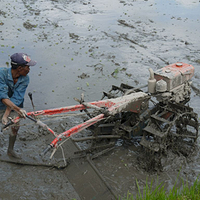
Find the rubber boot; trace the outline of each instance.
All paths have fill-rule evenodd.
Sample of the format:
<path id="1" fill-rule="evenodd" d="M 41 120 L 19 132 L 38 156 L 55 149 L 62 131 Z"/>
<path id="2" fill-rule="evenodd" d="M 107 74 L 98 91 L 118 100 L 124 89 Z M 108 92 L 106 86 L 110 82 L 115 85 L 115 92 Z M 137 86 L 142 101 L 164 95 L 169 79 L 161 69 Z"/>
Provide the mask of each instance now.
<path id="1" fill-rule="evenodd" d="M 14 135 L 10 136 L 9 137 L 9 144 L 7 152 L 8 156 L 19 159 L 21 158 L 19 155 L 15 153 L 13 149 L 14 149 L 14 145 L 16 140 L 17 135 L 12 136 Z"/>

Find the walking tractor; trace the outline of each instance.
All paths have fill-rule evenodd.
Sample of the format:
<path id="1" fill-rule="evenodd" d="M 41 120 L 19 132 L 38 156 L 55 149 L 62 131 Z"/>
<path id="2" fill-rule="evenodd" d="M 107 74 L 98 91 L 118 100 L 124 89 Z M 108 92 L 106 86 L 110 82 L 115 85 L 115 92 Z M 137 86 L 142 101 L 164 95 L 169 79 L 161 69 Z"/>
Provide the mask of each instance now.
<path id="1" fill-rule="evenodd" d="M 46 110 L 35 111 L 27 113 L 27 118 L 31 119 L 37 124 L 52 133 L 55 137 L 44 151 L 44 154 L 53 149 L 52 155 L 61 145 L 63 140 L 70 137 L 75 142 L 91 141 L 91 145 L 86 149 L 81 151 L 85 153 L 97 152 L 96 155 L 100 155 L 115 146 L 117 140 L 132 140 L 135 138 L 139 143 L 147 152 L 156 153 L 166 153 L 169 148 L 180 152 L 182 148 L 192 149 L 195 145 L 198 135 L 199 124 L 197 115 L 190 106 L 186 105 L 190 101 L 191 87 L 191 79 L 194 74 L 194 66 L 182 62 L 171 64 L 156 71 L 149 69 L 150 75 L 148 82 L 148 92 L 141 91 L 141 88 L 136 88 L 122 83 L 119 87 L 113 85 L 109 92 L 104 92 L 101 100 L 92 102 L 84 102 L 82 94 L 81 100 L 74 98 L 80 103 L 76 105 Z M 45 124 L 36 118 L 40 115 L 53 115 L 76 111 L 84 111 L 87 118 L 83 123 L 77 125 L 62 133 L 58 134 Z M 79 138 L 73 137 L 73 135 L 87 128 L 90 130 L 92 134 Z M 5 128 L 11 124 L 18 122 L 21 118 L 17 117 L 4 127 Z"/>

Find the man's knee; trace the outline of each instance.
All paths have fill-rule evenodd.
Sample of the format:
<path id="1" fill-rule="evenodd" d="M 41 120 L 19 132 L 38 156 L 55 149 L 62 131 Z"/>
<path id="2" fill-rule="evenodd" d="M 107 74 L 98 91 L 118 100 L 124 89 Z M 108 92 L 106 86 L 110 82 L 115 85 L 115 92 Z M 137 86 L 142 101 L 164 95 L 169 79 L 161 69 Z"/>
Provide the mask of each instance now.
<path id="1" fill-rule="evenodd" d="M 11 131 L 10 135 L 13 136 L 17 135 L 19 129 L 19 125 L 15 125 L 11 127 Z"/>

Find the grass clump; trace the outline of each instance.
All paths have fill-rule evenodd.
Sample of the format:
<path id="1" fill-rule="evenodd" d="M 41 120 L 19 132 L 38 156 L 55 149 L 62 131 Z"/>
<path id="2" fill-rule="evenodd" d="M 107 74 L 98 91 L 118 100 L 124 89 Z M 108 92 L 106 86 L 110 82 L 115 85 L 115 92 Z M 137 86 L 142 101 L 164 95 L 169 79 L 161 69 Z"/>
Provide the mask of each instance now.
<path id="1" fill-rule="evenodd" d="M 146 183 L 145 189 L 144 189 L 142 193 L 141 190 L 137 181 L 136 179 L 136 182 L 138 190 L 138 193 L 135 198 L 134 195 L 129 192 L 128 192 L 126 197 L 119 197 L 119 200 L 199 200 L 200 198 L 200 180 L 198 179 L 196 179 L 196 180 L 192 186 L 189 186 L 187 182 L 185 183 L 183 179 L 181 188 L 176 186 L 176 182 L 172 189 L 168 192 L 165 190 L 164 185 L 163 183 L 159 184 L 154 190 L 152 186 L 153 184 L 152 180 L 150 186 Z"/>

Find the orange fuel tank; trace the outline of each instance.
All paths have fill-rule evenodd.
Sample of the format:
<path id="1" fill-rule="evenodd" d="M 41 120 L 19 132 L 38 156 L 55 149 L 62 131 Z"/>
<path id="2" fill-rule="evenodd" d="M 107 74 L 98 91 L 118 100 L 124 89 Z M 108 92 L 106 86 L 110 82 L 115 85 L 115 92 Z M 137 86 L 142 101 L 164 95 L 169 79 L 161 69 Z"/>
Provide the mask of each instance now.
<path id="1" fill-rule="evenodd" d="M 158 81 L 162 79 L 167 82 L 167 91 L 169 91 L 178 86 L 182 84 L 186 81 L 190 80 L 193 76 L 194 74 L 194 67 L 191 65 L 185 63 L 179 62 L 177 63 L 171 64 L 160 69 L 154 72 L 154 78 Z"/>

